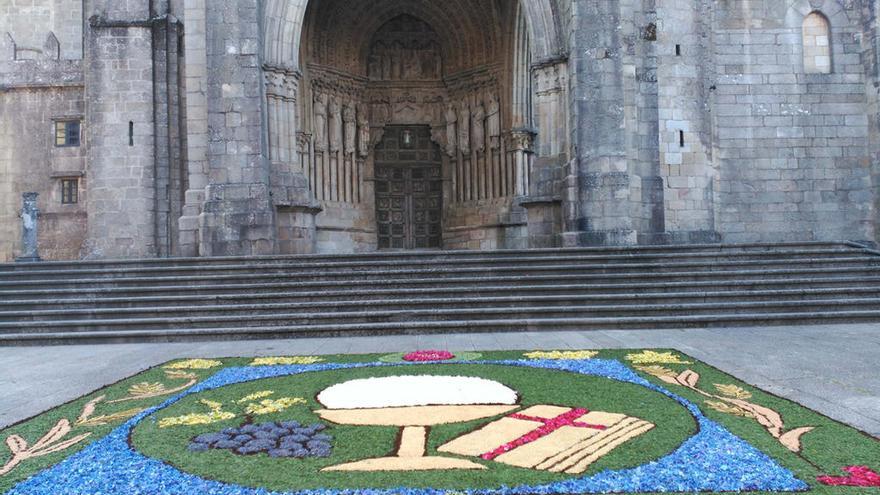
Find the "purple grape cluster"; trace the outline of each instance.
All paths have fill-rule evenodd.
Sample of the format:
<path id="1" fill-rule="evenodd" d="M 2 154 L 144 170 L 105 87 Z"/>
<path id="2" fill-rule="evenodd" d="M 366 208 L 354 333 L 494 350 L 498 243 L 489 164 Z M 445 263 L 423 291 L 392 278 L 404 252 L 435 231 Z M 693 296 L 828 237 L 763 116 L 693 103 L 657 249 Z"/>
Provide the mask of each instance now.
<path id="1" fill-rule="evenodd" d="M 252 455 L 266 452 L 270 457 L 281 458 L 326 458 L 332 454 L 332 436 L 321 432 L 327 429 L 325 425 L 318 423 L 306 426 L 296 421 L 285 421 L 283 422 L 270 422 L 257 425 L 247 424 L 238 428 L 228 428 L 219 432 L 200 435 L 194 438 L 187 449 L 192 452 L 205 452 L 210 449 L 229 450 L 238 455 Z"/>

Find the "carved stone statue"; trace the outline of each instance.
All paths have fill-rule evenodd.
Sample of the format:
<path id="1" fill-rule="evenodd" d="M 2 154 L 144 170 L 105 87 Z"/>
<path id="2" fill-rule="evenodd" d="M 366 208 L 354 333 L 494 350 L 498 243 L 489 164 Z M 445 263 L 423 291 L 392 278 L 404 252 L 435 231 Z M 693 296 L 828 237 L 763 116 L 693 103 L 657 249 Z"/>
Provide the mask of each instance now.
<path id="1" fill-rule="evenodd" d="M 490 139 L 490 145 L 491 149 L 499 149 L 501 144 L 500 135 L 501 137 L 500 118 L 500 105 L 497 97 L 493 95 L 490 97 L 487 114 L 487 132 Z"/>
<path id="2" fill-rule="evenodd" d="M 314 148 L 316 152 L 324 152 L 327 148 L 327 96 L 323 94 L 317 94 L 314 99 Z"/>
<path id="3" fill-rule="evenodd" d="M 458 117 L 458 113 L 456 107 L 450 103 L 447 107 L 445 114 L 446 126 L 446 151 L 449 156 L 454 157 L 457 149 L 457 135 L 456 124 Z"/>
<path id="4" fill-rule="evenodd" d="M 479 153 L 485 152 L 485 128 L 484 128 L 486 117 L 485 108 L 481 102 L 477 103 L 472 112 L 472 140 L 473 148 Z"/>
<path id="5" fill-rule="evenodd" d="M 367 106 L 363 104 L 359 104 L 357 108 L 357 122 L 359 135 L 358 138 L 358 150 L 360 157 L 365 158 L 369 156 L 371 144 L 371 134 L 370 130 L 368 110 Z"/>
<path id="6" fill-rule="evenodd" d="M 39 211 L 37 207 L 37 193 L 23 193 L 23 205 L 20 212 L 20 216 L 22 223 L 22 255 L 16 259 L 22 262 L 33 262 L 40 261 L 37 239 L 38 237 L 38 223 Z"/>
<path id="7" fill-rule="evenodd" d="M 344 104 L 342 117 L 344 124 L 344 154 L 349 155 L 355 153 L 356 149 L 357 134 L 356 111 L 353 103 L 348 102 Z"/>
<path id="8" fill-rule="evenodd" d="M 368 76 L 372 79 L 382 79 L 383 73 L 383 67 L 382 60 L 383 54 L 376 53 L 375 48 L 372 54 L 368 57 Z"/>
<path id="9" fill-rule="evenodd" d="M 471 141 L 470 128 L 471 114 L 469 106 L 467 102 L 462 102 L 459 109 L 458 128 L 458 140 L 459 148 L 464 155 L 469 155 L 471 151 Z"/>
<path id="10" fill-rule="evenodd" d="M 339 151 L 342 145 L 343 124 L 341 116 L 341 107 L 338 98 L 332 96 L 330 99 L 328 112 L 329 116 L 329 133 L 330 131 L 329 147 L 331 152 L 335 152 Z"/>

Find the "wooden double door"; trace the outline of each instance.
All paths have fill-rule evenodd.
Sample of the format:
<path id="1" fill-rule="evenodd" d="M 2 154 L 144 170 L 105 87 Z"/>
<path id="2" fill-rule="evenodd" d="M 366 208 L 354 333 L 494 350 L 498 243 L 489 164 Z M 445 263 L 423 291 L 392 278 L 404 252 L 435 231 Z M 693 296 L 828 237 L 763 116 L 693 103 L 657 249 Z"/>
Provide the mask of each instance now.
<path id="1" fill-rule="evenodd" d="M 375 152 L 375 187 L 378 242 L 379 249 L 389 250 L 422 249 L 440 249 L 442 245 L 442 209 L 443 187 L 441 150 L 431 139 L 429 126 L 388 126 Z"/>

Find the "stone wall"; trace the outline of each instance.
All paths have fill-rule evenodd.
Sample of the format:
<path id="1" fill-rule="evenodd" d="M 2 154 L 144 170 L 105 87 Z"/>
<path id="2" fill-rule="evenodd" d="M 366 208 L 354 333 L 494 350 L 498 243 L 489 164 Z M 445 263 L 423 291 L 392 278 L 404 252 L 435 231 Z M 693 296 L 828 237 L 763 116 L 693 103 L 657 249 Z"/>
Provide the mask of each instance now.
<path id="1" fill-rule="evenodd" d="M 870 0 L 861 3 L 861 25 L 863 33 L 861 38 L 862 54 L 862 62 L 865 68 L 866 82 L 867 113 L 869 128 L 869 145 L 868 156 L 872 165 L 872 189 L 874 193 L 873 203 L 874 211 L 874 243 L 880 243 L 880 192 L 880 26 L 877 21 L 877 16 L 880 11 L 880 0 Z"/>
<path id="2" fill-rule="evenodd" d="M 270 169 L 267 137 L 264 132 L 265 117 L 263 77 L 259 54 L 260 10 L 257 0 L 236 0 L 219 3 L 208 3 L 206 17 L 207 65 L 210 69 L 203 79 L 207 84 L 207 125 L 208 135 L 207 166 L 208 184 L 205 202 L 199 222 L 199 253 L 206 256 L 233 254 L 248 255 L 272 254 L 276 252 L 276 229 L 270 189 Z"/>
<path id="3" fill-rule="evenodd" d="M 145 21 L 151 16 L 145 6 L 132 5 L 128 9 L 126 2 L 110 2 L 106 5 L 95 2 L 88 35 L 85 71 L 86 76 L 88 163 L 90 191 L 87 257 L 113 258 L 152 257 L 157 256 L 156 219 L 154 105 L 153 38 L 151 25 L 137 25 L 133 21 Z"/>
<path id="4" fill-rule="evenodd" d="M 682 0 L 622 0 L 615 2 L 573 1 L 572 68 L 573 147 L 577 172 L 569 177 L 566 216 L 577 220 L 566 225 L 567 245 L 632 243 L 629 232 L 636 231 L 642 243 L 875 239 L 877 222 L 877 154 L 876 2 L 839 2 L 835 0 L 698 1 Z M 805 19 L 815 11 L 830 23 L 830 74 L 822 74 L 816 48 L 826 40 L 803 31 Z"/>
<path id="5" fill-rule="evenodd" d="M 11 261 L 21 253 L 21 224 L 19 213 L 22 206 L 22 194 L 26 192 L 39 192 L 38 205 L 40 211 L 38 243 L 43 260 L 79 259 L 85 237 L 87 192 L 85 177 L 85 144 L 78 147 L 55 147 L 54 119 L 82 119 L 85 113 L 85 107 L 80 61 L 0 61 L 0 169 L 0 262 Z M 61 204 L 61 182 L 62 178 L 79 179 L 79 200 L 77 204 Z M 48 79 L 53 84 L 44 84 Z"/>
<path id="6" fill-rule="evenodd" d="M 8 32 L 17 44 L 17 59 L 58 58 L 50 55 L 51 50 L 47 50 L 45 44 L 51 32 L 60 45 L 60 58 L 70 60 L 82 58 L 83 10 L 83 0 L 1 0 L 0 5 L 0 36 L 5 37 Z"/>
<path id="7" fill-rule="evenodd" d="M 14 258 L 18 241 L 20 194 L 32 190 L 41 194 L 43 256 L 52 259 L 370 251 L 376 247 L 371 146 L 385 125 L 431 125 L 432 139 L 445 149 L 444 243 L 447 248 L 470 249 L 631 244 L 819 240 L 877 240 L 880 229 L 880 62 L 877 16 L 880 0 L 509 0 L 488 3 L 474 0 L 388 2 L 378 16 L 369 1 L 293 0 L 111 0 L 0 0 L 0 219 L 0 261 Z M 373 71 L 386 52 L 369 50 L 388 14 L 420 14 L 431 27 L 417 32 L 445 58 L 416 74 L 405 59 L 406 77 L 387 77 Z M 83 117 L 83 144 L 77 148 L 56 148 L 52 142 L 52 118 Z M 317 155 L 334 151 L 349 158 L 319 162 L 358 187 L 334 197 L 317 178 Z M 80 177 L 80 204 L 60 206 L 60 178 Z M 321 113 L 314 103 L 324 93 L 343 103 L 339 111 Z M 321 116 L 344 128 L 342 143 L 324 142 L 337 127 L 314 125 Z"/>
<path id="8" fill-rule="evenodd" d="M 872 188 L 866 73 L 861 56 L 863 35 L 859 10 L 834 0 L 782 2 L 777 0 L 761 2 L 723 2 L 718 5 L 712 31 L 717 78 L 713 114 L 717 140 L 719 229 L 729 242 L 799 240 L 874 239 L 877 214 L 873 202 L 877 192 Z M 804 18 L 816 10 L 831 22 L 831 74 L 812 74 L 805 71 L 802 29 Z"/>

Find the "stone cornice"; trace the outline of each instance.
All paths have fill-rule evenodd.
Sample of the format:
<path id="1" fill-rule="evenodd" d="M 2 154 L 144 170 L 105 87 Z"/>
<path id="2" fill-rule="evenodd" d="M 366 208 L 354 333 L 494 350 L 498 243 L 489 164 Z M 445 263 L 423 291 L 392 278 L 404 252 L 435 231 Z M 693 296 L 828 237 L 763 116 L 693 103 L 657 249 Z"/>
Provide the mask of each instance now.
<path id="1" fill-rule="evenodd" d="M 56 88 L 71 87 L 84 87 L 83 65 L 82 60 L 16 60 L 0 62 L 0 90 Z"/>

